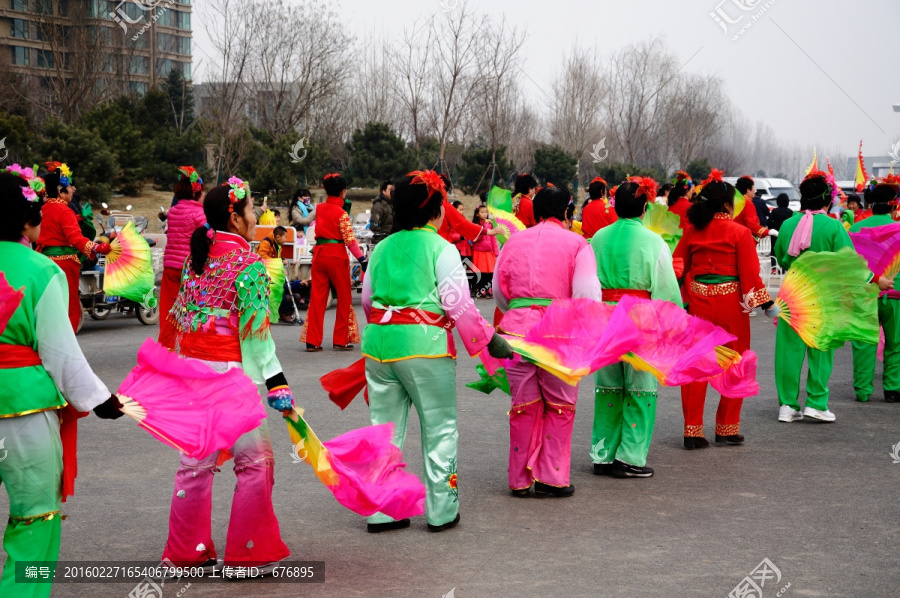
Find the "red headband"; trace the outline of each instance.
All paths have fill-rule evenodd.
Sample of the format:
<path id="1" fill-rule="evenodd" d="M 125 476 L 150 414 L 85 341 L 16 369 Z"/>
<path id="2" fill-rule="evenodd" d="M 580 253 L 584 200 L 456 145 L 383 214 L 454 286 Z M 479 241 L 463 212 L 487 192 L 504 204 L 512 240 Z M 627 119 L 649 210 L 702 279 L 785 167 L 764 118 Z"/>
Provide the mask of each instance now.
<path id="1" fill-rule="evenodd" d="M 424 171 L 415 171 L 408 173 L 407 177 L 413 177 L 411 184 L 424 184 L 427 189 L 427 193 L 428 197 L 418 206 L 422 209 L 427 203 L 433 194 L 437 192 L 441 194 L 445 201 L 447 198 L 446 187 L 445 183 L 438 173 L 432 170 L 426 170 Z"/>
<path id="2" fill-rule="evenodd" d="M 323 181 L 331 179 L 332 178 L 339 177 L 342 175 L 339 173 L 331 173 L 329 174 L 328 174 L 323 177 Z"/>
<path id="3" fill-rule="evenodd" d="M 596 177 L 592 180 L 591 181 L 589 185 L 593 185 L 595 183 L 601 183 L 605 186 L 609 186 L 608 185 L 607 181 L 603 179 L 604 178 L 597 176 L 599 177 Z"/>

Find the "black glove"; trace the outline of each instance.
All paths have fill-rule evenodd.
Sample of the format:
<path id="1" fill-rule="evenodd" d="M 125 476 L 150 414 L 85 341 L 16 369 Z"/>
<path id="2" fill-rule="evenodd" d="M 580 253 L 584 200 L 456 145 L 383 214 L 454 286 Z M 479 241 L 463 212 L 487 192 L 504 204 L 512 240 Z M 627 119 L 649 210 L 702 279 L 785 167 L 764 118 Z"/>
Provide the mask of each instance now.
<path id="1" fill-rule="evenodd" d="M 514 355 L 514 354 L 510 346 L 504 338 L 495 332 L 487 346 L 488 352 L 492 357 L 499 359 L 511 359 Z"/>
<path id="2" fill-rule="evenodd" d="M 95 415 L 102 419 L 116 419 L 123 416 L 125 414 L 119 409 L 123 406 L 120 402 L 117 396 L 113 394 L 103 403 L 94 408 Z"/>
<path id="3" fill-rule="evenodd" d="M 369 262 L 368 258 L 364 257 L 357 261 L 358 262 L 360 266 L 363 273 L 367 271 L 368 264 Z"/>

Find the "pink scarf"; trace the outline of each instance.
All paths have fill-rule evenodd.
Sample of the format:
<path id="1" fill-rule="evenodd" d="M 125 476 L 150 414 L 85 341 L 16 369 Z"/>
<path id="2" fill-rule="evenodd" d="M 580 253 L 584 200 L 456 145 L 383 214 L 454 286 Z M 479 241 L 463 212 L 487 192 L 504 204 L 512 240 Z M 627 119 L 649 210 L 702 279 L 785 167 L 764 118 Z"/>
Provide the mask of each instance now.
<path id="1" fill-rule="evenodd" d="M 825 209 L 814 211 L 806 210 L 795 230 L 791 238 L 788 253 L 791 256 L 796 257 L 811 246 L 811 239 L 813 228 L 814 214 L 826 214 Z"/>

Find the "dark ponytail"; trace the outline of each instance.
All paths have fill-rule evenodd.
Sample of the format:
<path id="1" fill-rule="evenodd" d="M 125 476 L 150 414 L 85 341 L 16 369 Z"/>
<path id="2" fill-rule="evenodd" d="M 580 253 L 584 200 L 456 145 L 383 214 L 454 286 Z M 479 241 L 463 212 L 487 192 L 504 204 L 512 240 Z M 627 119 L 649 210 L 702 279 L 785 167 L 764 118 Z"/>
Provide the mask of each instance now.
<path id="1" fill-rule="evenodd" d="M 695 229 L 702 230 L 711 222 L 717 213 L 727 213 L 726 206 L 734 206 L 735 189 L 731 184 L 724 182 L 711 182 L 703 187 L 687 212 L 688 220 Z M 754 209 L 750 205 L 748 209 Z"/>
<path id="2" fill-rule="evenodd" d="M 229 193 L 232 189 L 229 185 L 223 184 L 209 191 L 203 203 L 207 224 L 196 229 L 190 239 L 191 261 L 191 267 L 197 275 L 202 275 L 209 256 L 211 244 L 210 231 L 219 231 L 228 232 L 228 222 L 232 212 L 242 214 L 250 198 L 249 191 L 245 197 L 234 204 L 230 203 Z"/>
<path id="3" fill-rule="evenodd" d="M 682 179 L 672 186 L 667 199 L 667 204 L 669 208 L 675 205 L 679 199 L 686 196 L 688 192 L 693 186 L 691 181 Z"/>

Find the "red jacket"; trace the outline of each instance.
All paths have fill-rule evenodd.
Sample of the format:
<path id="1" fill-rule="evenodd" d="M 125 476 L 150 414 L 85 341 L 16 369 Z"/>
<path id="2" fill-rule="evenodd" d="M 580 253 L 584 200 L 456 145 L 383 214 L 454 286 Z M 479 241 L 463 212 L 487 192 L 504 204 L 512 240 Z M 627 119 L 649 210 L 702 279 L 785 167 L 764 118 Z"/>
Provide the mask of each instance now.
<path id="1" fill-rule="evenodd" d="M 314 256 L 322 256 L 327 255 L 337 257 L 343 256 L 348 262 L 345 246 L 358 259 L 362 258 L 362 253 L 357 243 L 350 218 L 344 208 L 344 200 L 339 197 L 328 197 L 325 203 L 316 206 L 315 237 L 318 245 L 314 250 Z M 318 244 L 318 240 L 327 240 L 338 241 L 338 243 Z"/>
<path id="2" fill-rule="evenodd" d="M 684 230 L 689 224 L 687 216 L 687 212 L 691 205 L 691 202 L 685 197 L 680 197 L 674 205 L 669 206 L 669 212 L 678 215 L 680 219 L 680 228 Z"/>
<path id="3" fill-rule="evenodd" d="M 618 218 L 614 209 L 609 207 L 603 199 L 593 199 L 582 211 L 582 230 L 583 236 L 587 239 L 591 239 L 599 230 L 616 222 Z"/>
<path id="4" fill-rule="evenodd" d="M 768 229 L 761 226 L 755 207 L 751 202 L 747 202 L 744 208 L 738 216 L 734 218 L 734 222 L 742 225 L 749 229 L 752 235 L 757 238 L 762 238 L 768 236 Z"/>
<path id="5" fill-rule="evenodd" d="M 95 243 L 83 236 L 75 214 L 65 201 L 57 198 L 47 200 L 41 208 L 42 221 L 38 244 L 41 248 L 48 247 L 71 247 L 90 258 L 93 253 Z"/>
<path id="6" fill-rule="evenodd" d="M 687 285 L 699 276 L 706 275 L 732 276 L 738 278 L 741 295 L 748 298 L 752 307 L 763 304 L 771 300 L 760 277 L 760 265 L 756 250 L 756 244 L 746 227 L 733 221 L 727 214 L 717 214 L 711 222 L 701 231 L 689 225 L 675 250 L 673 258 L 684 260 L 684 275 Z"/>
<path id="7" fill-rule="evenodd" d="M 533 201 L 528 195 L 520 195 L 518 198 L 518 209 L 514 210 L 515 214 L 522 223 L 528 228 L 536 226 L 536 224 L 533 207 Z"/>
<path id="8" fill-rule="evenodd" d="M 456 243 L 453 238 L 453 233 L 456 233 L 466 240 L 474 242 L 479 238 L 483 230 L 481 226 L 473 223 L 469 220 L 455 208 L 445 199 L 444 204 L 445 216 L 442 224 L 438 232 L 440 236 L 449 242 Z"/>

